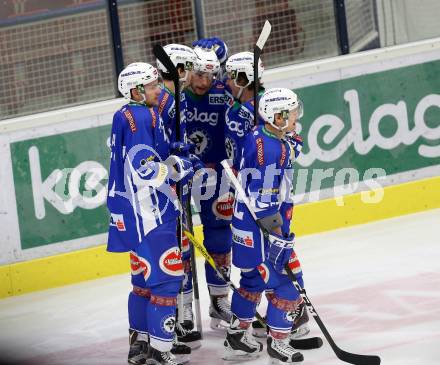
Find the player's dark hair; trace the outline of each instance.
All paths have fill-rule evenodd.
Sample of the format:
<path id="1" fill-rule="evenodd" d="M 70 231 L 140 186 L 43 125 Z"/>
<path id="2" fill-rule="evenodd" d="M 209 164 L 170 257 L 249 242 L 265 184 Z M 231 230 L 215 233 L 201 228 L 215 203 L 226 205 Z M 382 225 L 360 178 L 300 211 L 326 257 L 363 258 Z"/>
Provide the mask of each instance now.
<path id="1" fill-rule="evenodd" d="M 170 73 L 162 71 L 160 71 L 161 75 L 164 80 L 173 81 L 173 78 L 172 78 Z M 177 66 L 178 73 L 179 72 L 184 71 L 184 65 L 181 63 L 180 62 Z"/>

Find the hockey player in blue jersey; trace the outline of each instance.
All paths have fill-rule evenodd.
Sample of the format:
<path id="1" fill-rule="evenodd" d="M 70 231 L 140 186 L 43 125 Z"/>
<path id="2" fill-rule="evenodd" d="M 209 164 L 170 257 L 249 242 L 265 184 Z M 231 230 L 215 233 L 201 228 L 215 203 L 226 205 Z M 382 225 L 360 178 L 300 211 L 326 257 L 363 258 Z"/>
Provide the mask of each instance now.
<path id="1" fill-rule="evenodd" d="M 272 364 L 283 364 L 302 361 L 304 357 L 289 344 L 289 337 L 295 312 L 302 299 L 285 272 L 284 266 L 288 263 L 296 274 L 299 282 L 303 285 L 301 272 L 295 270 L 296 263 L 293 249 L 294 235 L 286 223 L 291 219 L 282 214 L 282 202 L 291 196 L 291 176 L 287 170 L 294 153 L 292 146 L 284 138 L 287 132 L 293 131 L 296 120 L 302 116 L 302 105 L 294 92 L 284 87 L 266 90 L 259 101 L 259 114 L 265 124 L 257 126 L 252 133 L 247 134 L 243 146 L 243 154 L 240 166 L 240 178 L 247 196 L 260 224 L 270 233 L 268 239 L 265 238 L 243 202 L 237 200 L 234 206 L 234 215 L 232 221 L 233 264 L 241 270 L 239 294 L 234 292 L 232 299 L 232 318 L 226 337 L 224 359 L 229 360 L 251 359 L 257 357 L 264 347 L 253 338 L 249 331 L 258 304 L 264 290 L 268 299 L 267 320 L 268 331 L 267 350 Z"/>
<path id="2" fill-rule="evenodd" d="M 232 214 L 232 207 L 233 195 L 228 192 L 220 194 L 220 178 L 222 174 L 222 168 L 220 163 L 226 156 L 224 140 L 225 113 L 228 106 L 232 105 L 233 97 L 222 82 L 214 78 L 220 67 L 215 51 L 196 47 L 194 50 L 197 56 L 194 72 L 189 87 L 185 90 L 187 105 L 187 135 L 190 141 L 196 144 L 195 152 L 207 168 L 212 168 L 218 178 L 207 179 L 203 192 L 213 187 L 215 191 L 208 199 L 201 199 L 193 193 L 196 204 L 200 203 L 200 215 L 203 228 L 205 246 L 219 267 L 227 274 L 230 270 L 230 258 L 231 238 L 230 221 Z M 230 318 L 229 287 L 223 280 L 218 277 L 210 265 L 206 264 L 205 269 L 207 282 L 211 300 L 209 312 L 211 319 L 211 327 L 217 329 L 226 326 L 222 321 L 229 322 Z"/>
<path id="3" fill-rule="evenodd" d="M 226 62 L 226 83 L 230 89 L 235 99 L 234 104 L 227 110 L 225 128 L 225 146 L 228 158 L 232 160 L 232 165 L 235 170 L 238 169 L 241 156 L 242 143 L 246 134 L 250 132 L 254 126 L 254 91 L 255 85 L 254 80 L 253 57 L 253 53 L 249 52 L 242 52 L 230 56 Z M 259 80 L 263 76 L 264 68 L 261 59 L 259 59 L 258 70 Z M 264 88 L 260 86 L 260 92 L 264 92 Z"/>
<path id="4" fill-rule="evenodd" d="M 193 72 L 196 56 L 192 48 L 184 45 L 176 44 L 170 44 L 163 47 L 165 51 L 179 72 L 180 78 L 181 93 L 180 98 L 180 109 L 181 113 L 180 124 L 180 139 L 176 134 L 175 101 L 175 88 L 174 83 L 166 68 L 162 64 L 158 59 L 157 64 L 158 68 L 164 81 L 164 87 L 159 97 L 159 103 L 158 110 L 163 119 L 170 141 L 170 145 L 172 149 L 181 151 L 179 153 L 187 154 L 189 146 L 186 142 L 186 122 L 187 106 L 185 93 L 182 91 L 189 85 Z M 178 340 L 189 345 L 193 349 L 200 346 L 201 333 L 194 329 L 194 321 L 192 309 L 193 288 L 192 285 L 192 275 L 190 261 L 190 253 L 189 240 L 183 236 L 181 246 L 185 277 L 182 294 L 183 298 L 178 297 L 183 303 L 183 313 L 178 315 L 184 318 L 176 323 L 176 331 Z M 184 349 L 183 345 L 179 344 L 179 351 Z M 187 218 L 184 215 L 184 225 Z M 185 199 L 190 198 L 185 195 Z"/>
<path id="5" fill-rule="evenodd" d="M 129 102 L 114 114 L 111 135 L 111 155 L 107 204 L 111 218 L 109 230 L 107 250 L 111 252 L 130 252 L 131 273 L 133 289 L 129 295 L 128 308 L 130 331 L 130 345 L 129 362 L 135 364 L 162 364 L 173 365 L 186 363 L 187 359 L 177 360 L 171 352 L 175 325 L 176 298 L 183 276 L 183 267 L 180 250 L 176 241 L 176 225 L 179 212 L 175 193 L 172 185 L 177 181 L 191 177 L 193 169 L 191 162 L 186 158 L 170 155 L 168 138 L 161 118 L 157 111 L 158 99 L 161 89 L 158 79 L 158 70 L 147 63 L 132 63 L 120 73 L 118 80 L 118 89 Z"/>

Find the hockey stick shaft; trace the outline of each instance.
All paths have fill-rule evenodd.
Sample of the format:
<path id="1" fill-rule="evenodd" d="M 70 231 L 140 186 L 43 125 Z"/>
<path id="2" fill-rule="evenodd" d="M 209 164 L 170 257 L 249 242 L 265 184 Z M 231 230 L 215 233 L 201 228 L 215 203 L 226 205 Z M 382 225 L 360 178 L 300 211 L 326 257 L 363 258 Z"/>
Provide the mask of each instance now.
<path id="1" fill-rule="evenodd" d="M 199 331 L 203 339 L 203 332 L 201 314 L 200 296 L 199 292 L 198 279 L 198 275 L 196 261 L 194 245 L 190 244 L 190 261 L 193 283 L 193 288 L 195 305 L 196 317 L 196 326 L 198 333 Z M 191 188 L 190 186 L 191 182 L 189 182 L 188 191 L 188 198 L 186 202 L 186 219 L 187 227 L 190 233 L 193 234 L 193 226 L 190 200 L 191 194 Z"/>
<path id="2" fill-rule="evenodd" d="M 257 125 L 258 107 L 258 99 L 257 97 L 259 89 L 259 84 L 258 65 L 261 54 L 265 44 L 271 32 L 271 26 L 270 21 L 266 20 L 263 27 L 259 37 L 254 47 L 254 66 L 253 64 L 254 72 L 254 125 Z"/>
<path id="3" fill-rule="evenodd" d="M 304 290 L 299 283 L 287 263 L 285 269 L 289 278 L 291 279 L 293 284 L 299 292 L 311 314 L 315 320 L 337 357 L 342 361 L 358 365 L 376 365 L 380 364 L 380 357 L 373 355 L 363 355 L 350 353 L 343 350 L 338 347 L 331 336 Z M 223 160 L 221 163 L 228 177 L 236 191 L 238 197 L 246 206 L 249 212 L 265 237 L 269 234 L 260 224 L 243 188 L 230 167 L 227 160 Z"/>
<path id="4" fill-rule="evenodd" d="M 179 76 L 177 68 L 174 65 L 170 58 L 161 45 L 155 44 L 153 47 L 153 53 L 156 58 L 164 65 L 168 72 L 171 76 L 174 84 L 175 90 L 175 126 L 176 140 L 179 141 L 180 139 L 180 93 Z M 182 214 L 183 210 L 182 197 L 182 187 L 179 181 L 176 184 L 176 188 L 177 198 L 182 208 L 178 217 L 177 224 L 177 240 L 180 251 L 182 251 Z M 180 294 L 178 302 L 178 312 L 180 319 L 182 318 L 183 308 L 183 284 L 180 289 Z"/>
<path id="5" fill-rule="evenodd" d="M 215 271 L 220 278 L 227 283 L 230 288 L 235 292 L 236 292 L 240 295 L 242 295 L 237 288 L 232 282 L 217 266 L 214 260 L 205 247 L 202 243 L 198 241 L 194 235 L 190 232 L 184 229 L 184 233 L 190 241 L 197 249 L 202 255 L 208 263 Z M 266 326 L 266 322 L 262 316 L 257 312 L 256 312 L 255 316 L 260 323 L 264 326 Z"/>

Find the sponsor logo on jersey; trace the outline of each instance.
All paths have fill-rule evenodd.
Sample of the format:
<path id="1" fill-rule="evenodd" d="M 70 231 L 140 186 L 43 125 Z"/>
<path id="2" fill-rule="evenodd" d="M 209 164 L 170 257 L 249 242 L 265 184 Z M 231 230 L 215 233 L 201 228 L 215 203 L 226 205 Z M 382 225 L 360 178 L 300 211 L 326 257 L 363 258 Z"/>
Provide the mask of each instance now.
<path id="1" fill-rule="evenodd" d="M 178 248 L 177 247 L 171 248 L 165 251 L 161 256 L 159 260 L 159 264 L 161 269 L 166 273 L 173 276 L 179 276 L 183 275 L 183 264 L 181 254 Z"/>
<path id="2" fill-rule="evenodd" d="M 137 256 L 135 252 L 130 252 L 130 261 L 131 271 L 132 275 L 136 275 L 143 274 L 144 279 L 145 281 L 150 277 L 151 273 L 151 266 L 150 264 L 145 258 Z"/>
<path id="3" fill-rule="evenodd" d="M 287 151 L 285 146 L 283 142 L 281 145 L 281 154 L 280 161 L 280 165 L 282 168 L 284 164 L 286 159 Z"/>
<path id="4" fill-rule="evenodd" d="M 190 245 L 188 237 L 184 234 L 182 236 L 182 252 L 188 252 L 190 249 Z"/>
<path id="5" fill-rule="evenodd" d="M 208 123 L 209 125 L 216 126 L 218 121 L 218 113 L 216 112 L 211 113 L 205 112 L 200 112 L 200 114 L 198 110 L 195 106 L 194 110 L 187 110 L 187 122 L 195 122 L 193 121 L 204 123 Z"/>
<path id="6" fill-rule="evenodd" d="M 285 213 L 285 217 L 287 220 L 291 220 L 293 211 L 293 207 L 289 207 L 286 211 Z"/>
<path id="7" fill-rule="evenodd" d="M 137 129 L 135 121 L 131 112 L 127 109 L 123 111 L 123 112 L 129 124 L 130 129 L 133 133 L 137 131 Z"/>
<path id="8" fill-rule="evenodd" d="M 214 105 L 223 105 L 225 101 L 224 95 L 213 94 L 209 94 L 209 104 Z"/>
<path id="9" fill-rule="evenodd" d="M 288 265 L 291 270 L 294 274 L 297 274 L 301 272 L 301 268 L 300 263 L 297 257 L 295 252 L 293 251 L 289 260 Z"/>
<path id="10" fill-rule="evenodd" d="M 123 214 L 119 214 L 111 213 L 110 220 L 110 226 L 114 226 L 116 227 L 118 231 L 126 231 L 126 229 L 124 221 Z"/>
<path id="11" fill-rule="evenodd" d="M 227 115 L 226 120 L 226 122 L 227 126 L 230 131 L 235 133 L 238 137 L 243 137 L 244 135 L 244 129 L 242 123 L 236 121 L 232 119 L 230 119 Z"/>
<path id="12" fill-rule="evenodd" d="M 238 114 L 239 116 L 240 117 L 247 120 L 253 120 L 253 116 L 248 110 L 243 107 L 242 106 L 239 110 Z"/>
<path id="13" fill-rule="evenodd" d="M 262 166 L 264 165 L 264 146 L 263 139 L 260 137 L 256 139 L 257 151 L 257 160 L 259 165 Z"/>
<path id="14" fill-rule="evenodd" d="M 233 227 L 232 232 L 232 238 L 233 242 L 246 247 L 253 248 L 254 246 L 254 242 L 253 233 L 254 232 L 241 230 Z"/>
<path id="15" fill-rule="evenodd" d="M 212 205 L 212 210 L 214 214 L 217 218 L 228 220 L 231 220 L 232 218 L 233 213 L 234 195 L 232 192 L 228 192 L 215 200 Z"/>
<path id="16" fill-rule="evenodd" d="M 164 317 L 163 317 L 161 321 L 161 327 L 163 331 L 164 332 L 168 334 L 174 334 L 175 328 L 176 320 L 174 315 L 168 315 Z"/>
<path id="17" fill-rule="evenodd" d="M 163 97 L 160 103 L 158 108 L 159 114 L 163 114 L 162 113 L 167 102 L 169 98 L 169 94 L 166 92 L 164 92 L 163 95 Z"/>
<path id="18" fill-rule="evenodd" d="M 267 284 L 269 280 L 270 276 L 270 272 L 268 268 L 265 264 L 261 264 L 257 266 L 257 269 L 260 274 L 260 275 L 265 283 Z"/>

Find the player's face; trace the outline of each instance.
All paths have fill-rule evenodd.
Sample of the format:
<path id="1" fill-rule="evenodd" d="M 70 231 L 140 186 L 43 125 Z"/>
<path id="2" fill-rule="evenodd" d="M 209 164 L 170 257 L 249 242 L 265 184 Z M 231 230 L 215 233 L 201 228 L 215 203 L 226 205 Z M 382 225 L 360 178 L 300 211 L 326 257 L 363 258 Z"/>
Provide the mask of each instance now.
<path id="1" fill-rule="evenodd" d="M 242 86 L 246 86 L 244 82 L 237 81 L 236 79 L 231 79 L 230 75 L 228 74 L 226 81 L 227 86 L 229 87 L 235 99 L 236 97 L 237 99 L 238 94 L 240 91 L 240 87 L 239 87 L 236 85 Z"/>
<path id="2" fill-rule="evenodd" d="M 207 93 L 211 87 L 213 79 L 213 74 L 208 73 L 204 72 L 194 72 L 191 78 L 190 84 L 191 86 L 192 91 L 197 95 L 201 96 Z"/>
<path id="3" fill-rule="evenodd" d="M 159 81 L 154 81 L 154 82 L 144 85 L 145 93 L 145 102 L 148 107 L 157 106 L 159 102 L 159 96 L 161 91 L 162 85 Z"/>
<path id="4" fill-rule="evenodd" d="M 298 110 L 293 110 L 289 112 L 288 123 L 287 130 L 286 128 L 287 133 L 290 133 L 296 130 L 296 123 L 298 119 Z"/>

